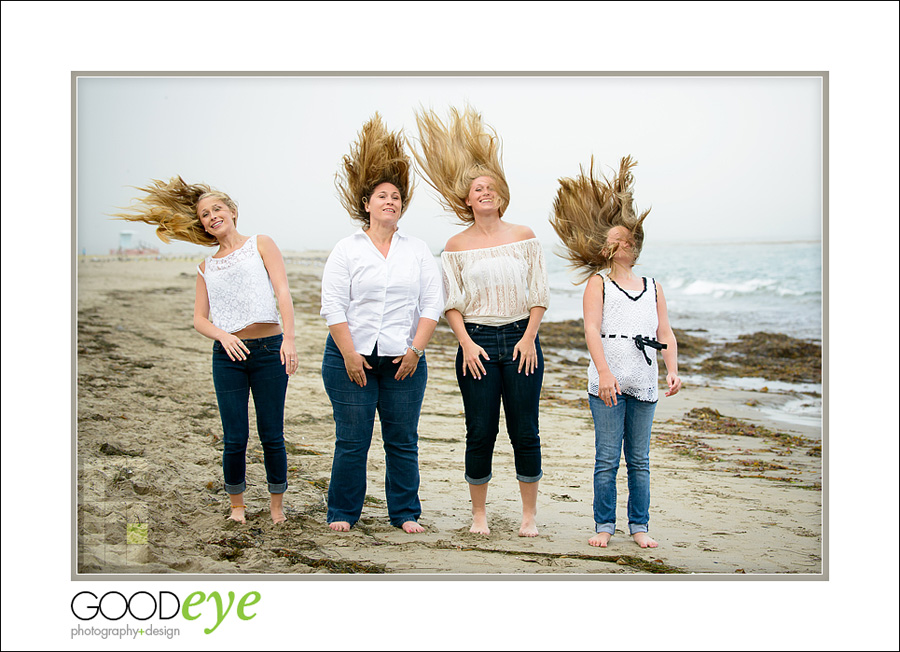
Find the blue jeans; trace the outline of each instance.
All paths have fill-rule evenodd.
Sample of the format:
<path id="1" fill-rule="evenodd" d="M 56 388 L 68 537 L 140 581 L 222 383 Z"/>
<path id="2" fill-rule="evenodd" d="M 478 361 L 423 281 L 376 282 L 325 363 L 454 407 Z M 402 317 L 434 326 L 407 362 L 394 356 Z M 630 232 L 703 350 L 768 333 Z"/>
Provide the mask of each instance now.
<path id="1" fill-rule="evenodd" d="M 527 319 L 497 327 L 466 323 L 466 331 L 475 343 L 484 349 L 490 360 L 481 359 L 486 371 L 478 381 L 469 371 L 463 376 L 463 359 L 462 348 L 457 349 L 456 370 L 465 410 L 466 430 L 465 478 L 468 483 L 476 485 L 488 483 L 492 477 L 492 455 L 499 428 L 501 402 L 504 409 L 508 435 L 513 447 L 517 479 L 522 482 L 537 482 L 542 476 L 539 431 L 539 403 L 544 367 L 539 337 L 534 338 L 539 363 L 534 372 L 526 376 L 525 371 L 518 372 L 519 360 L 512 360 L 513 350 L 524 334 L 528 324 Z"/>
<path id="2" fill-rule="evenodd" d="M 616 477 L 623 449 L 627 466 L 628 496 L 627 510 L 630 534 L 648 531 L 650 495 L 650 479 L 649 454 L 651 431 L 656 402 L 642 401 L 626 394 L 617 394 L 617 404 L 607 408 L 602 399 L 589 394 L 589 401 L 595 428 L 594 500 L 593 505 L 596 532 L 614 533 L 615 527 L 617 498 Z"/>
<path id="3" fill-rule="evenodd" d="M 419 361 L 415 373 L 400 381 L 394 378 L 399 365 L 391 362 L 396 356 L 365 356 L 372 369 L 366 369 L 366 387 L 361 387 L 349 379 L 341 352 L 330 335 L 327 339 L 322 367 L 323 382 L 333 408 L 336 435 L 335 450 L 328 493 L 327 523 L 342 521 L 355 525 L 361 514 L 365 497 L 367 456 L 372 440 L 376 411 L 379 416 L 386 463 L 385 491 L 390 521 L 396 528 L 409 521 L 415 521 L 420 517 L 418 451 L 418 422 L 427 380 L 427 365 L 424 355 Z"/>
<path id="4" fill-rule="evenodd" d="M 252 391 L 257 418 L 257 430 L 262 445 L 269 492 L 275 494 L 285 493 L 287 486 L 287 463 L 283 432 L 285 399 L 289 377 L 279 357 L 283 336 L 279 334 L 271 337 L 242 340 L 250 352 L 244 361 L 232 361 L 218 340 L 213 347 L 212 371 L 224 436 L 223 468 L 226 493 L 239 494 L 245 490 L 246 451 L 249 435 L 249 396 Z"/>

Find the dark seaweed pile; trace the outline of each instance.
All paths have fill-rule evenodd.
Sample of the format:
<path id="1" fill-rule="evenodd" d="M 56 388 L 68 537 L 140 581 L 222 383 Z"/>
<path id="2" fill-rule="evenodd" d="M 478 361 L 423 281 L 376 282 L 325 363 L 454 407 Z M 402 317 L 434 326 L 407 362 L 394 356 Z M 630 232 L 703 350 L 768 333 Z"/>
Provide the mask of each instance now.
<path id="1" fill-rule="evenodd" d="M 784 334 L 761 332 L 740 336 L 737 341 L 721 343 L 713 342 L 699 335 L 680 330 L 674 329 L 678 346 L 680 373 L 697 373 L 712 377 L 734 376 L 743 377 L 761 377 L 771 381 L 821 383 L 822 351 L 820 343 L 801 340 Z M 584 358 L 588 357 L 584 338 L 583 319 L 556 322 L 546 322 L 541 325 L 540 336 L 543 349 L 584 350 Z M 665 373 L 664 365 L 661 364 L 661 374 Z"/>

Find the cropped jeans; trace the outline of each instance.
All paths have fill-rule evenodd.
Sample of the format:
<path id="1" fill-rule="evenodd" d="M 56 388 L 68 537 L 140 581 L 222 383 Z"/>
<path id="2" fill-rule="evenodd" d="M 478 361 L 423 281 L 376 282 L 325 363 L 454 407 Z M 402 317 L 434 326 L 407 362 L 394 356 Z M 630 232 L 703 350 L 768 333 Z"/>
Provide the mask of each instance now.
<path id="1" fill-rule="evenodd" d="M 364 356 L 372 369 L 365 369 L 367 383 L 363 388 L 350 380 L 340 351 L 330 334 L 327 339 L 322 367 L 323 382 L 333 408 L 336 435 L 335 450 L 328 493 L 327 522 L 344 521 L 354 525 L 360 517 L 365 499 L 367 457 L 373 435 L 375 415 L 379 416 L 386 463 L 385 490 L 388 512 L 391 524 L 398 528 L 407 521 L 417 521 L 422 512 L 419 498 L 418 435 L 417 428 L 427 380 L 427 366 L 425 356 L 420 359 L 414 374 L 399 381 L 394 378 L 399 365 L 392 362 L 397 356 Z"/>
<path id="2" fill-rule="evenodd" d="M 630 534 L 648 531 L 650 495 L 650 481 L 649 452 L 652 423 L 657 403 L 644 401 L 625 394 L 617 394 L 617 404 L 608 408 L 600 398 L 589 394 L 589 402 L 595 426 L 595 461 L 593 481 L 594 491 L 593 509 L 596 532 L 614 534 L 615 528 L 617 499 L 616 477 L 623 450 L 626 462 L 628 490 L 627 514 Z"/>
<path id="3" fill-rule="evenodd" d="M 249 396 L 252 392 L 256 412 L 258 434 L 262 445 L 269 493 L 283 494 L 287 487 L 287 464 L 284 440 L 284 405 L 289 377 L 281 361 L 280 352 L 283 334 L 269 337 L 241 340 L 250 351 L 245 360 L 232 361 L 218 340 L 213 345 L 212 371 L 224 436 L 223 468 L 226 493 L 239 494 L 245 491 L 246 450 L 249 436 Z"/>
<path id="4" fill-rule="evenodd" d="M 502 403 L 505 414 L 507 432 L 513 447 L 517 480 L 528 483 L 537 482 L 542 476 L 539 430 L 539 401 L 543 377 L 544 363 L 539 339 L 536 335 L 537 366 L 533 373 L 526 375 L 524 370 L 518 371 L 520 361 L 512 359 L 514 347 L 521 339 L 528 325 L 528 318 L 498 327 L 469 323 L 465 325 L 467 332 L 474 342 L 485 350 L 490 360 L 481 359 L 486 373 L 476 380 L 469 371 L 463 376 L 463 355 L 461 346 L 457 352 L 456 370 L 465 410 L 466 428 L 465 477 L 468 484 L 478 485 L 488 483 L 492 477 L 492 455 L 499 429 L 500 408 Z"/>

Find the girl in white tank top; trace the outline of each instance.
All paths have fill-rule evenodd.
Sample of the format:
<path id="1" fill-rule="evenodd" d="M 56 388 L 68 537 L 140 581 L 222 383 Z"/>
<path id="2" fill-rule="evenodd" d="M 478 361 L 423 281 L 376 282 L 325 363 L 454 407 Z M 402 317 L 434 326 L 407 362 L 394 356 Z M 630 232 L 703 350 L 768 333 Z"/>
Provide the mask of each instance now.
<path id="1" fill-rule="evenodd" d="M 561 179 L 551 223 L 565 245 L 571 264 L 587 278 L 584 300 L 585 335 L 591 359 L 588 374 L 588 393 L 595 429 L 594 504 L 595 535 L 588 540 L 591 546 L 606 547 L 615 530 L 616 475 L 623 449 L 628 469 L 629 500 L 628 505 L 629 530 L 635 542 L 642 547 L 655 547 L 659 544 L 648 535 L 649 505 L 649 456 L 650 432 L 657 399 L 658 370 L 656 352 L 661 349 L 667 369 L 667 397 L 676 394 L 682 386 L 677 371 L 677 343 L 669 322 L 662 288 L 654 279 L 636 276 L 633 270 L 643 243 L 643 222 L 649 211 L 637 216 L 632 203 L 632 158 L 622 158 L 617 178 L 598 180 L 593 173 L 593 160 L 588 175 L 582 170 L 578 177 Z"/>
<path id="2" fill-rule="evenodd" d="M 298 361 L 295 345 L 293 305 L 282 255 L 272 239 L 265 235 L 243 236 L 236 228 L 238 207 L 230 197 L 203 184 L 187 184 L 178 176 L 166 182 L 155 180 L 142 190 L 146 193 L 132 213 L 117 215 L 123 219 L 156 225 L 158 236 L 166 243 L 172 238 L 206 246 L 217 246 L 218 250 L 198 266 L 193 323 L 197 331 L 214 341 L 213 374 L 224 434 L 223 466 L 226 492 L 230 499 L 230 519 L 245 523 L 245 461 L 248 430 L 248 399 L 252 391 L 256 405 L 259 435 L 262 442 L 270 499 L 270 514 L 275 523 L 284 522 L 283 495 L 286 489 L 286 456 L 283 434 L 284 402 L 288 377 L 297 371 Z"/>

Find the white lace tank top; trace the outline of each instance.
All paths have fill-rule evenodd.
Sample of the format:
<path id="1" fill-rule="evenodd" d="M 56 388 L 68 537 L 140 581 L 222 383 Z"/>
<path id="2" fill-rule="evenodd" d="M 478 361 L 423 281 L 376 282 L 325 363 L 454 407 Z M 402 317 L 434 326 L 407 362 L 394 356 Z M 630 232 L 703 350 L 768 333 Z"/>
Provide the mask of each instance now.
<path id="1" fill-rule="evenodd" d="M 653 278 L 643 277 L 643 291 L 626 291 L 610 279 L 604 277 L 604 293 L 601 332 L 604 354 L 610 370 L 618 382 L 621 392 L 644 401 L 653 402 L 658 399 L 658 363 L 655 349 L 645 346 L 646 358 L 633 339 L 636 334 L 656 341 L 658 321 L 656 283 Z M 592 359 L 588 369 L 588 393 L 599 396 L 599 374 Z"/>
<path id="2" fill-rule="evenodd" d="M 446 297 L 445 310 L 456 309 L 462 314 L 465 322 L 491 326 L 498 326 L 529 318 L 531 308 L 536 306 L 549 307 L 549 288 L 547 272 L 541 246 L 536 237 L 522 241 L 486 248 L 442 253 L 442 261 L 444 288 Z"/>
<path id="3" fill-rule="evenodd" d="M 222 258 L 206 257 L 205 262 L 205 272 L 198 269 L 206 284 L 210 308 L 209 319 L 216 326 L 229 333 L 234 333 L 254 323 L 280 323 L 272 284 L 257 246 L 257 235 L 249 237 L 240 248 Z"/>

